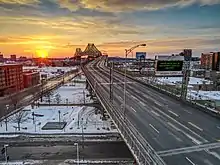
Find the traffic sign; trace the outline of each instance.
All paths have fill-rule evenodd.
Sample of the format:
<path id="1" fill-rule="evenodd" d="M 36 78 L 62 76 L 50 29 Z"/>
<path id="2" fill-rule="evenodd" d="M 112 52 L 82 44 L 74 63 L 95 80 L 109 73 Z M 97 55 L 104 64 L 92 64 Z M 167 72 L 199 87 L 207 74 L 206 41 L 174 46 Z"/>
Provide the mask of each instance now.
<path id="1" fill-rule="evenodd" d="M 140 60 L 141 59 L 145 59 L 146 57 L 146 52 L 136 52 L 136 59 Z"/>

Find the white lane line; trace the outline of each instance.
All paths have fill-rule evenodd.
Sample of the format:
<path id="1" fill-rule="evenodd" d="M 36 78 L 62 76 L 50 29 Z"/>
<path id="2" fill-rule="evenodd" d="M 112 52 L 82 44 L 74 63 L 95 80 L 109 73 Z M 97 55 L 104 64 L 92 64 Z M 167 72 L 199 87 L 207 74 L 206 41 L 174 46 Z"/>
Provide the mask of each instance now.
<path id="1" fill-rule="evenodd" d="M 193 113 L 187 110 L 183 109 L 183 111 L 187 112 L 187 113 L 191 114 Z"/>
<path id="2" fill-rule="evenodd" d="M 160 108 L 155 107 L 156 110 L 160 113 L 165 116 L 179 125 L 185 129 L 189 131 L 193 134 L 200 138 L 201 139 L 205 142 L 207 142 L 209 141 L 205 139 L 198 134 L 193 131 L 189 128 L 176 120 L 170 116 L 159 109 Z M 181 131 L 185 133 L 185 131 L 182 131 L 181 129 Z"/>
<path id="3" fill-rule="evenodd" d="M 132 95 L 131 97 L 136 100 L 138 99 L 136 97 Z"/>
<path id="4" fill-rule="evenodd" d="M 184 133 L 186 137 L 187 136 L 190 140 L 191 139 L 194 144 L 198 145 L 202 144 L 202 142 L 198 140 L 186 133 Z"/>
<path id="5" fill-rule="evenodd" d="M 136 110 L 132 107 L 131 108 L 136 114 Z"/>
<path id="6" fill-rule="evenodd" d="M 143 106 L 146 106 L 146 104 L 141 101 L 138 102 Z"/>
<path id="7" fill-rule="evenodd" d="M 217 126 L 218 129 L 220 129 L 220 126 Z"/>
<path id="8" fill-rule="evenodd" d="M 153 130 L 159 134 L 159 131 L 151 124 L 148 125 L 153 129 Z"/>
<path id="9" fill-rule="evenodd" d="M 169 112 L 177 117 L 179 117 L 179 115 L 170 110 L 167 111 Z"/>
<path id="10" fill-rule="evenodd" d="M 201 131 L 202 131 L 204 130 L 191 122 L 188 122 L 188 124 L 189 124 L 195 128 Z"/>
<path id="11" fill-rule="evenodd" d="M 121 99 L 119 100 L 123 100 L 121 96 L 117 96 Z"/>
<path id="12" fill-rule="evenodd" d="M 154 101 L 155 104 L 159 106 L 163 106 L 163 105 L 156 101 Z"/>
<path id="13" fill-rule="evenodd" d="M 176 131 L 182 131 L 180 129 L 171 123 L 169 122 L 167 122 L 167 124 L 174 128 Z"/>
<path id="14" fill-rule="evenodd" d="M 170 132 L 168 132 L 168 134 L 174 137 L 177 141 L 182 142 L 184 141 L 172 133 Z"/>
<path id="15" fill-rule="evenodd" d="M 159 117 L 161 115 L 156 112 L 152 110 L 151 112 L 155 115 Z"/>
<path id="16" fill-rule="evenodd" d="M 186 160 L 190 162 L 192 165 L 196 165 L 194 162 L 187 157 L 186 156 Z"/>

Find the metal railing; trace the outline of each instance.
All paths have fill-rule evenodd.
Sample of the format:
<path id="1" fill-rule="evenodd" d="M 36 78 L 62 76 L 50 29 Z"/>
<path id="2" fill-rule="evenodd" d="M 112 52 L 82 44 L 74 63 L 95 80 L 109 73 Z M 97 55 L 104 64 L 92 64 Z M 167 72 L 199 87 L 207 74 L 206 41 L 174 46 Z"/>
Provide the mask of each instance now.
<path id="1" fill-rule="evenodd" d="M 93 89 L 96 94 L 97 97 L 107 112 L 108 112 L 115 123 L 119 131 L 133 154 L 138 163 L 142 165 L 164 165 L 166 164 L 163 160 L 156 152 L 140 133 L 128 119 L 123 117 L 123 115 L 120 111 L 120 107 L 118 107 L 111 102 L 110 101 L 108 96 L 108 92 L 105 91 L 104 87 L 98 84 L 97 86 L 97 83 L 94 77 L 93 78 L 91 74 L 89 74 L 85 68 L 82 68 L 82 69 L 84 73 L 87 78 L 88 82 Z"/>

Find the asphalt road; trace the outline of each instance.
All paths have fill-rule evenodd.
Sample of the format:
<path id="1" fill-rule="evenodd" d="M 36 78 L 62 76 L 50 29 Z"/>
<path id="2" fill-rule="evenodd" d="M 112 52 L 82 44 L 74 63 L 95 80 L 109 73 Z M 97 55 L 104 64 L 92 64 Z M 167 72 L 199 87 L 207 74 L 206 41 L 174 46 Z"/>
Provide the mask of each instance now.
<path id="1" fill-rule="evenodd" d="M 13 147 L 9 147 L 8 150 L 8 155 L 10 156 L 10 160 L 12 161 L 17 160 L 57 160 L 76 159 L 77 157 L 77 151 L 76 146 L 72 145 L 66 146 L 58 145 L 56 146 L 35 146 Z M 124 142 L 113 142 L 111 143 L 94 143 L 89 145 L 85 145 L 84 150 L 80 145 L 79 147 L 80 155 L 80 159 L 81 159 L 88 160 L 86 159 L 98 160 L 102 159 L 103 160 L 133 160 L 132 156 L 130 152 Z"/>
<path id="2" fill-rule="evenodd" d="M 180 148 L 202 144 L 218 142 L 220 139 L 220 120 L 182 103 L 172 98 L 132 80 L 128 78 L 127 81 L 127 96 L 126 116 L 129 120 L 142 135 L 152 146 L 157 151 L 162 151 L 170 149 Z M 169 164 L 176 164 L 177 162 L 181 165 L 193 164 L 220 165 L 220 152 L 217 150 L 215 154 L 205 151 L 201 152 L 193 152 L 189 155 L 181 154 L 164 158 L 165 161 Z M 96 80 L 102 89 L 103 93 L 103 97 L 109 98 L 109 69 L 104 67 L 100 62 L 98 69 L 91 65 L 88 70 Z M 123 85 L 124 77 L 114 71 L 113 99 L 115 104 L 119 111 L 123 114 L 122 109 L 120 108 L 123 103 Z"/>

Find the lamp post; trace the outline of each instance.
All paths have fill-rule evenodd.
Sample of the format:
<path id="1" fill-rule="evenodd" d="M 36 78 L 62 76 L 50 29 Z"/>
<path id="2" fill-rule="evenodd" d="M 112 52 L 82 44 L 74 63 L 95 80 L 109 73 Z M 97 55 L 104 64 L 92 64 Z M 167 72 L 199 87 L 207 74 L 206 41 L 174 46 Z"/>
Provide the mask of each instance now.
<path id="1" fill-rule="evenodd" d="M 4 151 L 5 157 L 5 161 L 7 165 L 8 162 L 8 158 L 7 151 L 7 147 L 10 145 L 6 144 L 4 145 L 5 153 Z"/>
<path id="2" fill-rule="evenodd" d="M 79 165 L 79 147 L 78 143 L 74 143 L 75 147 L 76 145 L 77 151 L 77 165 Z"/>
<path id="3" fill-rule="evenodd" d="M 127 74 L 127 67 L 126 69 L 127 63 L 127 56 L 135 49 L 141 46 L 146 46 L 146 44 L 140 44 L 135 46 L 134 46 L 129 49 L 125 49 L 125 65 L 124 69 L 125 67 L 124 71 L 125 69 L 124 74 L 124 101 L 123 106 L 124 118 L 125 120 L 126 115 L 125 117 L 126 113 L 126 88 Z"/>
<path id="4" fill-rule="evenodd" d="M 5 119 L 6 131 L 8 131 L 8 127 L 7 122 L 8 124 L 7 118 L 7 114 L 9 109 L 9 105 L 7 103 L 6 108 Z"/>

